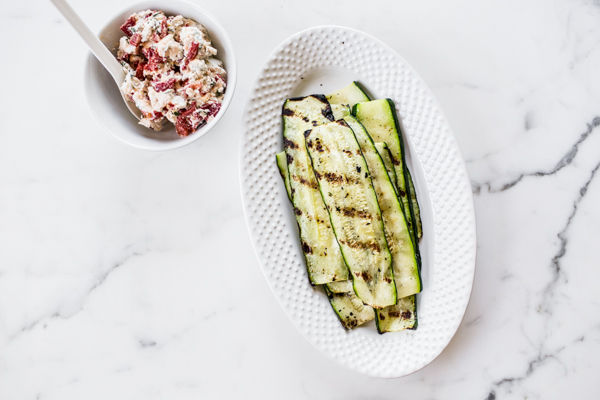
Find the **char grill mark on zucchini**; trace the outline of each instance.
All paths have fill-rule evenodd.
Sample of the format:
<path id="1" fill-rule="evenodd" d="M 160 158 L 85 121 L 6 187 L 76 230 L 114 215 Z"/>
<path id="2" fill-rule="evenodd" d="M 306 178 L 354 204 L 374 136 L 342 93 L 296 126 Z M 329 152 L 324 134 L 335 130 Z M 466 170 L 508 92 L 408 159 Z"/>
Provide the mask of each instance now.
<path id="1" fill-rule="evenodd" d="M 385 237 L 381 215 L 375 192 L 369 171 L 352 130 L 345 121 L 341 120 L 321 125 L 311 130 L 306 139 L 306 146 L 311 159 L 321 194 L 329 212 L 332 226 L 341 248 L 342 254 L 351 273 L 355 293 L 364 303 L 375 308 L 382 308 L 396 303 L 396 290 L 391 262 L 391 257 Z"/>
<path id="2" fill-rule="evenodd" d="M 290 188 L 295 217 L 298 225 L 302 249 L 305 256 L 309 278 L 312 284 L 316 285 L 341 280 L 349 280 L 349 274 L 333 231 L 328 213 L 319 191 L 318 186 L 305 145 L 305 135 L 316 126 L 329 122 L 333 119 L 330 107 L 325 97 L 320 94 L 286 100 L 282 109 L 283 118 L 283 133 Z"/>
<path id="3" fill-rule="evenodd" d="M 408 226 L 398 198 L 381 156 L 377 150 L 374 142 L 362 125 L 353 116 L 348 116 L 344 120 L 352 129 L 360 147 L 370 173 L 383 220 L 386 240 L 392 257 L 394 277 L 398 299 L 420 292 L 422 287 L 416 255 Z"/>
<path id="4" fill-rule="evenodd" d="M 399 299 L 397 304 L 386 308 L 382 310 L 376 310 L 376 324 L 378 332 L 381 334 L 388 332 L 395 332 L 405 330 L 416 330 L 418 325 L 417 308 L 417 298 L 415 294 L 410 296 Z"/>

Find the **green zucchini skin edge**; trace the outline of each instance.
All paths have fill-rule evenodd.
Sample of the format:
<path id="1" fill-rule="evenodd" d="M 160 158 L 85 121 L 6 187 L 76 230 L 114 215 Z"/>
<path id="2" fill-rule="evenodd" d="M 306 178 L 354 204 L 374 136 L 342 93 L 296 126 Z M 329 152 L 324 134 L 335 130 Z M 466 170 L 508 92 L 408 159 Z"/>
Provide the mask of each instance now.
<path id="1" fill-rule="evenodd" d="M 414 314 L 415 322 L 413 326 L 413 327 L 407 329 L 412 330 L 416 330 L 418 327 L 418 296 L 416 295 L 414 295 Z"/>
<path id="2" fill-rule="evenodd" d="M 393 185 L 396 192 L 397 197 L 399 196 L 398 193 L 396 172 L 393 166 L 391 159 L 391 154 L 389 148 L 385 142 L 380 143 L 374 143 L 383 161 L 391 181 Z"/>
<path id="3" fill-rule="evenodd" d="M 368 100 L 366 101 L 370 101 L 371 99 L 369 95 L 367 93 L 363 86 L 357 81 L 353 81 L 353 83 L 364 95 Z"/>
<path id="4" fill-rule="evenodd" d="M 277 166 L 284 183 L 286 189 L 286 193 L 291 203 L 292 201 L 291 189 L 289 179 L 289 171 L 287 167 L 287 156 L 284 150 L 276 155 L 276 160 Z"/>
<path id="5" fill-rule="evenodd" d="M 418 203 L 418 199 L 410 171 L 408 168 L 406 168 L 408 180 L 409 190 L 410 188 L 411 200 L 415 218 L 415 223 L 417 241 L 422 238 L 422 223 L 420 213 L 420 207 Z"/>

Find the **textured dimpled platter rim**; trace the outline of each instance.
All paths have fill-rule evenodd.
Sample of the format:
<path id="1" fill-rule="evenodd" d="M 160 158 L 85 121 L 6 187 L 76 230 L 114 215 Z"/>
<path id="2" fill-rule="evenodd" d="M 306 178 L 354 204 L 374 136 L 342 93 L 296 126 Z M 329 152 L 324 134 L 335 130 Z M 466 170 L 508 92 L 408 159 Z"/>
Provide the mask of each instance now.
<path id="1" fill-rule="evenodd" d="M 334 26 L 320 26 L 297 33 L 280 44 L 268 58 L 258 76 L 245 108 L 240 149 L 240 167 L 241 189 L 245 216 L 253 246 L 264 274 L 277 300 L 299 331 L 322 353 L 342 365 L 369 376 L 387 378 L 404 376 L 419 370 L 434 360 L 450 342 L 464 316 L 473 285 L 476 250 L 475 220 L 470 182 L 461 155 L 450 128 L 429 88 L 415 71 L 391 48 L 367 34 L 350 28 Z M 344 330 L 321 289 L 310 285 L 293 215 L 275 160 L 275 155 L 283 149 L 282 138 L 281 107 L 286 98 L 315 93 L 329 93 L 348 84 L 353 80 L 359 81 L 373 98 L 390 98 L 394 101 L 404 129 L 408 164 L 413 176 L 422 212 L 424 236 L 421 243 L 423 263 L 423 292 L 418 295 L 418 329 L 378 335 L 372 321 L 349 332 Z"/>

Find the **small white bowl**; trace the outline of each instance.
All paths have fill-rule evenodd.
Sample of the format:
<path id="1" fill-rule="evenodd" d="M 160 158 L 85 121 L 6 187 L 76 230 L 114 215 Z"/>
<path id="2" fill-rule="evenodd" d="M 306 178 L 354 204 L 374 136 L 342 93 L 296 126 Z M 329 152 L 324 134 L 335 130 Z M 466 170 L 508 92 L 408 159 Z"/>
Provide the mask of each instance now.
<path id="1" fill-rule="evenodd" d="M 203 9 L 191 3 L 181 0 L 149 0 L 134 4 L 121 12 L 109 21 L 99 34 L 100 40 L 116 55 L 119 40 L 124 34 L 119 28 L 131 14 L 149 9 L 162 11 L 167 15 L 180 15 L 192 19 L 205 26 L 210 36 L 213 45 L 218 51 L 216 58 L 222 61 L 227 72 L 227 87 L 221 108 L 213 120 L 183 139 L 178 136 L 172 123 L 168 122 L 161 131 L 157 132 L 138 124 L 138 120 L 132 114 L 124 103 L 117 86 L 110 75 L 91 53 L 88 57 L 84 75 L 84 88 L 88 104 L 94 117 L 105 130 L 118 139 L 136 148 L 154 151 L 170 150 L 184 146 L 207 134 L 222 118 L 233 98 L 237 76 L 236 59 L 230 39 L 223 28 L 216 19 Z"/>

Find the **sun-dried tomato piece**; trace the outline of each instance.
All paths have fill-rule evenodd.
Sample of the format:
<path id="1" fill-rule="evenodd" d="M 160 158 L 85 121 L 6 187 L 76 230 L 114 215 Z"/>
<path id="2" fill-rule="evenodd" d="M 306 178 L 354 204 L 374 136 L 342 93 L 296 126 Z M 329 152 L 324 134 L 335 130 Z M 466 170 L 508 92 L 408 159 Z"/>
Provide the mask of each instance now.
<path id="1" fill-rule="evenodd" d="M 180 111 L 180 113 L 182 116 L 186 116 L 192 114 L 196 109 L 196 102 L 192 102 L 189 107 L 185 110 Z"/>
<path id="2" fill-rule="evenodd" d="M 154 48 L 149 47 L 142 50 L 143 53 L 149 61 L 153 60 L 159 63 L 164 62 L 164 58 L 160 56 Z"/>
<path id="3" fill-rule="evenodd" d="M 158 43 L 160 41 L 160 37 L 158 33 L 154 33 L 152 37 L 152 41 L 156 43 Z"/>
<path id="4" fill-rule="evenodd" d="M 155 49 L 151 48 L 147 48 L 143 50 L 143 54 L 145 55 L 148 60 L 148 62 L 144 69 L 148 70 L 153 71 L 157 70 L 159 64 L 165 61 L 164 60 L 163 58 L 159 56 Z"/>
<path id="5" fill-rule="evenodd" d="M 136 68 L 136 78 L 142 80 L 144 77 L 143 73 L 145 65 L 143 62 L 139 62 Z"/>
<path id="6" fill-rule="evenodd" d="M 160 38 L 162 39 L 163 38 L 168 34 L 167 19 L 168 18 L 163 18 L 161 24 Z"/>
<path id="7" fill-rule="evenodd" d="M 192 124 L 190 120 L 190 116 L 196 111 L 196 102 L 192 102 L 189 107 L 185 110 L 180 110 L 179 115 L 176 122 L 176 131 L 180 137 L 185 137 L 194 132 L 195 128 Z"/>
<path id="8" fill-rule="evenodd" d="M 219 111 L 221 107 L 221 103 L 218 103 L 214 102 L 216 103 L 211 103 L 201 106 L 201 109 L 206 110 L 208 115 L 207 114 L 207 118 L 216 116 L 216 115 Z"/>
<path id="9" fill-rule="evenodd" d="M 159 111 L 154 111 L 153 114 L 153 116 L 152 120 L 157 120 L 163 117 L 163 113 Z"/>
<path id="10" fill-rule="evenodd" d="M 188 118 L 184 116 L 180 116 L 177 118 L 176 125 L 176 130 L 177 134 L 181 137 L 185 137 L 189 135 L 189 134 L 193 132 L 193 129 L 190 123 Z"/>
<path id="11" fill-rule="evenodd" d="M 197 42 L 192 42 L 190 49 L 184 63 L 184 65 L 182 69 L 187 69 L 187 67 L 190 61 L 194 59 L 198 53 L 199 43 Z"/>
<path id="12" fill-rule="evenodd" d="M 142 38 L 140 34 L 138 33 L 136 33 L 130 38 L 129 43 L 131 45 L 137 47 L 141 42 Z"/>
<path id="13" fill-rule="evenodd" d="M 154 83 L 154 88 L 157 92 L 161 92 L 168 89 L 174 89 L 175 79 L 172 78 L 165 82 L 158 82 Z"/>
<path id="14" fill-rule="evenodd" d="M 134 16 L 130 16 L 129 18 L 120 28 L 127 36 L 131 36 L 132 34 L 131 30 L 129 29 L 134 26 L 135 26 L 136 22 Z"/>
<path id="15" fill-rule="evenodd" d="M 152 62 L 148 62 L 148 63 L 144 65 L 144 70 L 150 71 L 154 71 L 157 70 L 157 64 L 156 64 Z"/>
<path id="16" fill-rule="evenodd" d="M 188 62 L 192 60 L 196 57 L 198 52 L 199 44 L 198 42 L 192 42 L 187 58 L 188 60 Z"/>

